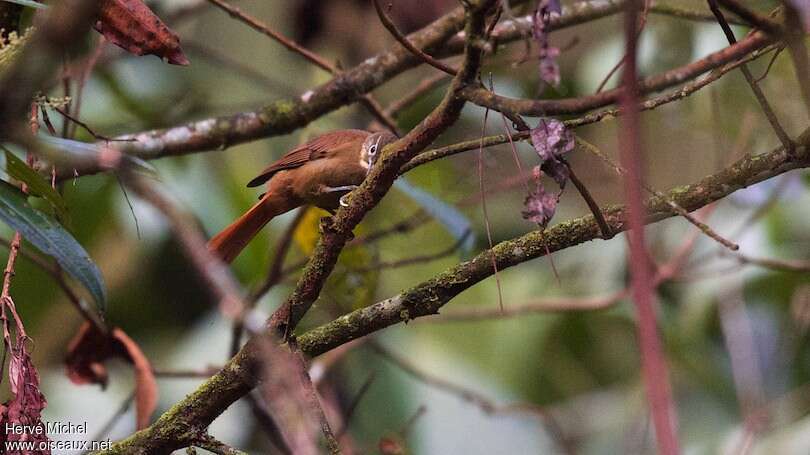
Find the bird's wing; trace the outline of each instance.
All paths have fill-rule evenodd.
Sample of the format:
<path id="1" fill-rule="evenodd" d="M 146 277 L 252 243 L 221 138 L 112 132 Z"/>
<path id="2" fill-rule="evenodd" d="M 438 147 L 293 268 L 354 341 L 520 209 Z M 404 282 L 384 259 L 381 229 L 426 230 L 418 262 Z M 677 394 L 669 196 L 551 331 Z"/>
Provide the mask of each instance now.
<path id="1" fill-rule="evenodd" d="M 370 133 L 360 130 L 340 130 L 319 136 L 308 142 L 288 152 L 279 159 L 268 166 L 256 177 L 247 184 L 248 187 L 254 187 L 266 183 L 277 171 L 299 167 L 310 161 L 324 158 L 328 155 L 329 151 L 339 147 L 350 142 L 365 139 Z"/>

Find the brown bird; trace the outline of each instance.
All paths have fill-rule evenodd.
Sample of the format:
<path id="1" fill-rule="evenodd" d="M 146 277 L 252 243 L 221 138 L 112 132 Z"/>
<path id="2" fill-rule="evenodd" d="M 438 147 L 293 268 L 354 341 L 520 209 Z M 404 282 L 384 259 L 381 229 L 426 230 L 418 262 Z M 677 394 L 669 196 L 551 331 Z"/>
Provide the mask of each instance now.
<path id="1" fill-rule="evenodd" d="M 334 212 L 340 205 L 344 205 L 343 197 L 360 185 L 383 147 L 397 139 L 393 134 L 386 132 L 372 133 L 360 130 L 339 130 L 322 135 L 290 151 L 264 169 L 261 174 L 248 183 L 247 187 L 255 187 L 267 182 L 267 191 L 253 207 L 209 241 L 208 249 L 227 263 L 231 262 L 272 218 L 303 205 L 312 205 Z"/>

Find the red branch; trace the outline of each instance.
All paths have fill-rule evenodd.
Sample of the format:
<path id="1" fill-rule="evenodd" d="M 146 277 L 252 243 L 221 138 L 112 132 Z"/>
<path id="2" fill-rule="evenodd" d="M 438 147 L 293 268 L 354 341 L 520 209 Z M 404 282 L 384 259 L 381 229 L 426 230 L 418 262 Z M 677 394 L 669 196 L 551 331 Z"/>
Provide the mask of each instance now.
<path id="1" fill-rule="evenodd" d="M 638 315 L 638 332 L 641 355 L 642 373 L 653 420 L 659 452 L 664 455 L 673 455 L 679 453 L 679 446 L 672 420 L 674 413 L 666 362 L 662 354 L 661 342 L 658 334 L 654 304 L 654 293 L 655 285 L 644 237 L 645 211 L 643 196 L 643 152 L 640 140 L 638 103 L 639 91 L 637 80 L 637 30 L 638 8 L 637 1 L 630 1 L 628 5 L 625 18 L 626 55 L 621 102 L 624 115 L 619 139 L 622 165 L 627 171 L 624 186 L 628 206 L 631 282 L 632 293 Z"/>

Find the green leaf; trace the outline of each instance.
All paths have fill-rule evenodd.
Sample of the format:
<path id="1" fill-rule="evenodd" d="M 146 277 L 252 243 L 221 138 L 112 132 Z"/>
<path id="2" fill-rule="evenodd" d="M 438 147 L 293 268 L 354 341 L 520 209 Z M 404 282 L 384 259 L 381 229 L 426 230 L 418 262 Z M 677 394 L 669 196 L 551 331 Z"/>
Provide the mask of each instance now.
<path id="1" fill-rule="evenodd" d="M 107 300 L 103 279 L 98 269 L 85 250 L 57 221 L 45 213 L 35 210 L 28 204 L 25 194 L 7 182 L 0 180 L 0 219 L 9 225 L 13 229 L 20 232 L 25 239 L 44 253 L 54 258 L 65 271 L 85 286 L 95 300 L 102 314 Z"/>
<path id="2" fill-rule="evenodd" d="M 30 193 L 36 196 L 43 198 L 53 206 L 59 218 L 64 221 L 68 219 L 67 207 L 65 202 L 61 195 L 54 189 L 48 181 L 24 162 L 6 148 L 1 145 L 0 146 L 5 152 L 6 160 L 6 170 L 9 176 L 26 184 Z"/>
<path id="3" fill-rule="evenodd" d="M 33 8 L 44 9 L 49 6 L 32 0 L 1 0 L 3 1 Z"/>

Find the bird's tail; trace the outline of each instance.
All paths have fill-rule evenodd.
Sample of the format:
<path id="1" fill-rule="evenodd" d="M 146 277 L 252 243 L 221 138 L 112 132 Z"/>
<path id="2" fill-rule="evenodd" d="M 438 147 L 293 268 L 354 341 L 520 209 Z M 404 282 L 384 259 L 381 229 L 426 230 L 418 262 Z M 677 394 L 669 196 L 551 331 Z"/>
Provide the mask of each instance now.
<path id="1" fill-rule="evenodd" d="M 250 209 L 209 241 L 208 246 L 209 251 L 227 263 L 232 262 L 263 227 L 274 217 L 293 209 L 283 198 L 267 193 Z"/>

